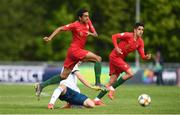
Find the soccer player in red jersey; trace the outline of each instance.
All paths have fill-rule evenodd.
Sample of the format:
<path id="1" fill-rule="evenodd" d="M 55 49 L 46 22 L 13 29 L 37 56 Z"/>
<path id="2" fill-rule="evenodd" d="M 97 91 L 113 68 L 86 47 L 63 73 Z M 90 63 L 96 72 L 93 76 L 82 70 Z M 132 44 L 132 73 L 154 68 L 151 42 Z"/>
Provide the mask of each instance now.
<path id="1" fill-rule="evenodd" d="M 138 52 L 143 60 L 148 60 L 151 58 L 151 54 L 145 54 L 144 49 L 144 43 L 142 37 L 144 29 L 144 24 L 142 23 L 136 23 L 134 27 L 134 32 L 129 32 L 119 33 L 112 35 L 112 41 L 114 45 L 115 48 L 112 51 L 109 56 L 109 61 L 110 74 L 109 72 L 110 78 L 109 83 L 106 84 L 106 87 L 110 90 L 108 96 L 111 99 L 113 99 L 114 92 L 117 87 L 122 84 L 127 80 L 133 77 L 134 73 L 132 69 L 124 60 L 127 55 L 132 52 L 136 50 L 138 50 Z M 101 100 L 100 99 L 108 92 L 106 91 L 101 91 L 99 95 L 95 98 L 95 101 L 98 105 L 98 101 L 101 102 Z M 123 72 L 127 73 L 117 80 L 117 79 L 122 72 Z M 117 44 L 117 39 L 120 39 L 120 42 L 118 43 Z"/>
<path id="2" fill-rule="evenodd" d="M 79 20 L 64 26 L 59 27 L 48 37 L 44 37 L 43 39 L 48 42 L 49 41 L 53 39 L 57 34 L 62 32 L 63 31 L 71 31 L 72 33 L 73 38 L 69 48 L 67 52 L 67 54 L 66 58 L 64 62 L 64 69 L 60 76 L 53 77 L 54 79 L 43 84 L 37 84 L 35 88 L 36 88 L 36 95 L 39 96 L 43 88 L 47 86 L 48 85 L 54 83 L 51 81 L 58 82 L 62 80 L 62 79 L 66 79 L 76 64 L 77 62 L 81 61 L 85 62 L 89 61 L 90 62 L 94 62 L 95 64 L 94 69 L 95 71 L 96 83 L 94 84 L 98 85 L 100 84 L 101 66 L 101 62 L 102 58 L 99 56 L 95 54 L 90 51 L 84 49 L 87 39 L 88 36 L 98 37 L 98 35 L 89 18 L 89 14 L 87 10 L 83 9 L 82 9 L 77 12 L 78 19 Z"/>

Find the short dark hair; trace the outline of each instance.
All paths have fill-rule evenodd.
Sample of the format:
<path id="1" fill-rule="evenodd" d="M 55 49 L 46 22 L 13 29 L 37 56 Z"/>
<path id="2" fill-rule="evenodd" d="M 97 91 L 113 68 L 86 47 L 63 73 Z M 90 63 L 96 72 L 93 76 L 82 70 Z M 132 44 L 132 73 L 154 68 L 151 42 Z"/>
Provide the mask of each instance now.
<path id="1" fill-rule="evenodd" d="M 82 17 L 84 15 L 82 14 L 89 11 L 85 9 L 80 9 L 79 11 L 78 9 L 77 16 L 78 17 Z"/>
<path id="2" fill-rule="evenodd" d="M 135 23 L 134 27 L 136 30 L 139 26 L 143 26 L 144 28 L 144 23 L 140 22 L 136 22 L 138 23 Z"/>

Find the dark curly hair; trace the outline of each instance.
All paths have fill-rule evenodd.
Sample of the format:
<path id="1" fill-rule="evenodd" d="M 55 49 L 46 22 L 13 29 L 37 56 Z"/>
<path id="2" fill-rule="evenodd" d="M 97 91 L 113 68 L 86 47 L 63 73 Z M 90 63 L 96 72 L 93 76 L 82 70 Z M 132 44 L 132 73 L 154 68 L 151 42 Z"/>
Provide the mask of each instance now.
<path id="1" fill-rule="evenodd" d="M 80 9 L 79 11 L 78 9 L 77 16 L 78 17 L 82 17 L 84 15 L 82 14 L 89 11 L 85 9 Z"/>
<path id="2" fill-rule="evenodd" d="M 136 22 L 138 23 L 135 23 L 134 27 L 136 30 L 139 26 L 143 26 L 144 28 L 144 23 L 140 22 Z"/>

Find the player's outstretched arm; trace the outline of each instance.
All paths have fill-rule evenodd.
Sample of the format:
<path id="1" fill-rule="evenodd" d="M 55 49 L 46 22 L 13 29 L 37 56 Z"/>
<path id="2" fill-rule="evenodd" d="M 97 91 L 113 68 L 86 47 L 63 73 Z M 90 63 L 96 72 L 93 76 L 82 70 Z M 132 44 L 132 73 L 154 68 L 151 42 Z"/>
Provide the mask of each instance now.
<path id="1" fill-rule="evenodd" d="M 100 90 L 102 89 L 98 86 L 93 86 L 84 78 L 85 77 L 81 75 L 79 71 L 76 71 L 75 74 L 80 81 L 86 86 L 97 91 Z"/>
<path id="2" fill-rule="evenodd" d="M 59 33 L 62 31 L 63 31 L 63 27 L 61 27 L 57 28 L 49 37 L 44 37 L 43 39 L 47 42 L 51 40 L 53 38 Z"/>

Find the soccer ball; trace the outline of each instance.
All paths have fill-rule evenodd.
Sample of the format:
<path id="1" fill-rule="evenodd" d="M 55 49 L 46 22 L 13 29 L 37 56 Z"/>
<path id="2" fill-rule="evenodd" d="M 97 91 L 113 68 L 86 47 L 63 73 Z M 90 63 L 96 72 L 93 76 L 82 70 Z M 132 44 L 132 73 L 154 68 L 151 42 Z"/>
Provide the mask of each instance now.
<path id="1" fill-rule="evenodd" d="M 149 95 L 145 94 L 141 94 L 138 98 L 138 102 L 141 106 L 145 107 L 150 105 L 151 101 L 151 99 Z"/>

